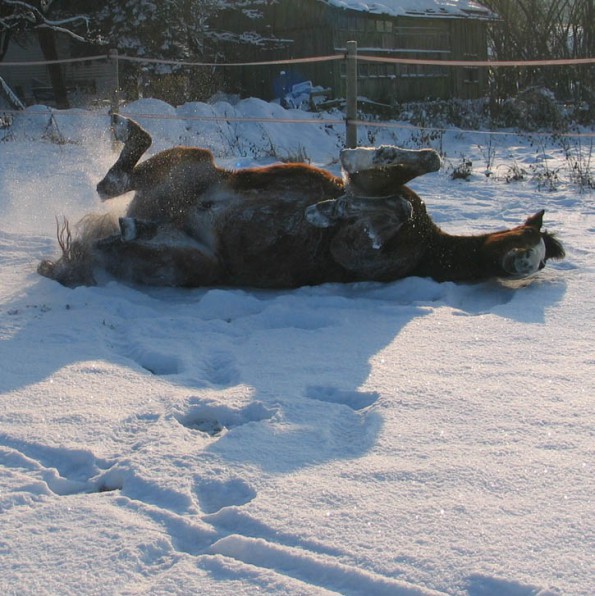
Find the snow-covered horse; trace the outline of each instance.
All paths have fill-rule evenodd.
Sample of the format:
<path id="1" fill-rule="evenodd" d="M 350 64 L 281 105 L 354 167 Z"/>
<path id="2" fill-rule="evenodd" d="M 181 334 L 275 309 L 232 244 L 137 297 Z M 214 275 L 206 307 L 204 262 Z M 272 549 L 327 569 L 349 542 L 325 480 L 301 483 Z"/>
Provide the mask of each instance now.
<path id="1" fill-rule="evenodd" d="M 119 279 L 139 284 L 195 287 L 216 285 L 286 288 L 330 282 L 389 281 L 409 276 L 425 276 L 440 281 L 476 280 L 493 277 L 527 277 L 544 267 L 547 260 L 564 258 L 562 244 L 543 228 L 543 210 L 513 229 L 472 236 L 453 236 L 442 231 L 429 217 L 422 199 L 404 184 L 415 177 L 440 168 L 440 158 L 433 150 L 407 150 L 389 146 L 344 150 L 341 154 L 344 177 L 304 164 L 284 164 L 230 171 L 216 166 L 211 153 L 206 149 L 183 147 L 166 150 L 138 164 L 151 142 L 149 134 L 133 121 L 116 115 L 114 122 L 115 136 L 124 143 L 120 157 L 96 188 L 103 201 L 132 190 L 136 191 L 125 216 L 118 221 L 108 216 L 87 216 L 77 226 L 74 237 L 67 221 L 58 226 L 58 238 L 63 254 L 57 261 L 44 260 L 37 268 L 40 274 L 70 286 L 94 284 L 101 269 Z"/>

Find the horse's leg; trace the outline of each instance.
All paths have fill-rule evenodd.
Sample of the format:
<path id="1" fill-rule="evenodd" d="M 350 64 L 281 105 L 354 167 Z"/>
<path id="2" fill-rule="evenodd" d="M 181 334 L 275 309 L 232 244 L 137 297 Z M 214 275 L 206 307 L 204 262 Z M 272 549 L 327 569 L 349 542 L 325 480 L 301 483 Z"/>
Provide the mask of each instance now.
<path id="1" fill-rule="evenodd" d="M 437 170 L 440 166 L 440 158 L 433 149 L 411 150 L 390 146 L 382 146 L 378 148 L 359 148 L 342 150 L 341 160 L 346 181 L 345 188 L 346 194 L 340 198 L 323 201 L 308 207 L 305 214 L 307 219 L 312 225 L 323 228 L 332 226 L 344 221 L 362 219 L 372 241 L 373 248 L 378 248 L 400 228 L 412 215 L 412 208 L 409 202 L 399 189 L 408 181 L 419 175 Z"/>
<path id="2" fill-rule="evenodd" d="M 137 240 L 151 240 L 159 231 L 159 224 L 155 222 L 131 217 L 124 217 L 119 218 L 120 234 L 121 239 L 126 242 Z"/>
<path id="3" fill-rule="evenodd" d="M 110 169 L 105 177 L 97 184 L 97 191 L 103 201 L 104 200 L 118 196 L 134 189 L 132 173 L 139 160 L 150 146 L 152 142 L 150 135 L 135 122 L 114 113 L 112 117 L 112 128 L 116 139 L 125 144 L 117 161 Z"/>
<path id="4" fill-rule="evenodd" d="M 113 235 L 96 242 L 95 249 L 100 256 L 99 261 L 106 270 L 117 278 L 145 285 L 194 287 L 221 284 L 223 271 L 218 257 L 199 243 L 169 225 L 165 227 L 140 220 L 134 221 L 132 227 L 129 217 L 120 222 L 122 233 Z"/>
<path id="5" fill-rule="evenodd" d="M 176 247 L 140 242 L 121 243 L 116 253 L 104 262 L 106 270 L 120 279 L 145 285 L 175 287 L 195 287 L 215 285 L 221 282 L 221 268 L 218 261 L 191 247 Z"/>
<path id="6" fill-rule="evenodd" d="M 170 224 L 132 217 L 120 217 L 118 220 L 119 232 L 105 236 L 96 241 L 97 246 L 107 247 L 124 242 L 141 241 L 146 241 L 151 240 L 161 233 L 162 236 L 167 235 L 174 237 L 182 245 L 190 241 L 191 237 L 181 230 Z"/>
<path id="7" fill-rule="evenodd" d="M 334 236 L 330 246 L 330 252 L 334 260 L 361 280 L 389 281 L 404 277 L 410 273 L 417 263 L 426 246 L 412 238 L 402 240 L 396 239 L 389 250 L 382 250 L 382 240 L 372 233 L 372 229 L 367 220 L 358 220 L 354 222 L 343 224 Z"/>
<path id="8" fill-rule="evenodd" d="M 374 199 L 367 199 L 346 196 L 317 203 L 308 207 L 305 212 L 306 219 L 316 227 L 326 228 L 348 220 L 358 223 L 360 229 L 364 231 L 368 241 L 368 245 L 377 250 L 396 234 L 403 225 L 412 217 L 413 211 L 411 203 L 405 196 L 395 195 L 396 196 Z"/>
<path id="9" fill-rule="evenodd" d="M 432 149 L 412 150 L 400 148 L 395 146 L 384 145 L 377 148 L 366 148 L 344 149 L 340 155 L 342 167 L 347 180 L 346 188 L 348 193 L 353 196 L 372 198 L 392 195 L 398 187 L 405 184 L 414 178 L 427 173 L 437 171 L 440 167 L 441 161 L 437 152 Z"/>

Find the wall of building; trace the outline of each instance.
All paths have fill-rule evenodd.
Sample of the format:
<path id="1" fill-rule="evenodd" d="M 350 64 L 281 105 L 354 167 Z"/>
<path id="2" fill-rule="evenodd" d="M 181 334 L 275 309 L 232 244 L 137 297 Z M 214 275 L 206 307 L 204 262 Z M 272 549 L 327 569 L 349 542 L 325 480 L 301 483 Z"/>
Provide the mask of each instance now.
<path id="1" fill-rule="evenodd" d="M 262 43 L 252 45 L 230 41 L 222 43 L 220 49 L 227 62 L 270 61 L 345 53 L 346 41 L 357 40 L 359 54 L 389 57 L 464 60 L 487 59 L 486 21 L 469 19 L 410 17 L 393 17 L 334 7 L 318 0 L 287 0 L 263 6 L 262 19 L 249 19 L 242 11 L 232 10 L 222 13 L 214 28 L 242 33 L 253 29 L 262 39 Z M 405 101 L 454 97 L 475 98 L 484 95 L 487 90 L 487 68 L 459 68 L 368 62 L 361 60 L 358 64 L 358 94 L 374 101 L 389 105 Z M 329 89 L 331 98 L 345 98 L 345 61 L 319 63 L 217 68 L 224 91 L 245 96 L 256 96 L 268 100 L 285 96 L 294 84 L 304 81 Z M 70 88 L 108 99 L 113 85 L 113 65 L 106 60 L 63 65 L 66 84 Z M 46 66 L 4 67 L 0 64 L 0 74 L 26 104 L 39 100 L 51 85 Z M 31 35 L 26 45 L 11 44 L 5 61 L 35 61 L 44 59 L 35 35 Z M 72 47 L 70 39 L 63 36 L 57 39 L 59 57 L 70 57 L 79 50 Z"/>
<path id="2" fill-rule="evenodd" d="M 316 0 L 292 0 L 271 5 L 265 11 L 265 17 L 259 22 L 267 31 L 286 41 L 285 47 L 268 50 L 262 48 L 242 49 L 243 60 L 268 60 L 337 54 L 345 51 L 347 41 L 356 40 L 359 54 L 392 57 L 445 60 L 464 60 L 485 59 L 487 50 L 486 22 L 474 19 L 394 17 L 332 7 Z M 375 101 L 388 104 L 419 99 L 452 97 L 469 98 L 481 97 L 487 89 L 487 69 L 470 69 L 368 62 L 360 61 L 358 69 L 358 94 Z M 280 96 L 280 81 L 285 81 L 285 90 L 297 81 L 311 80 L 313 84 L 331 88 L 333 97 L 345 97 L 345 63 L 337 62 L 246 69 L 241 73 L 230 72 L 230 78 L 235 80 L 238 91 L 244 95 L 258 95 L 266 99 Z M 227 22 L 227 26 L 240 28 L 246 24 Z"/>
<path id="3" fill-rule="evenodd" d="M 113 68 L 106 59 L 88 62 L 74 63 L 61 65 L 69 92 L 109 97 L 113 86 Z M 39 102 L 51 104 L 52 95 L 49 74 L 46 66 L 40 65 L 13 67 L 4 66 L 0 61 L 0 75 L 9 85 L 26 105 Z M 21 43 L 11 42 L 3 62 L 33 62 L 44 61 L 44 57 L 35 34 L 30 34 Z M 72 49 L 70 39 L 65 37 L 57 37 L 57 50 L 60 59 L 72 57 Z"/>

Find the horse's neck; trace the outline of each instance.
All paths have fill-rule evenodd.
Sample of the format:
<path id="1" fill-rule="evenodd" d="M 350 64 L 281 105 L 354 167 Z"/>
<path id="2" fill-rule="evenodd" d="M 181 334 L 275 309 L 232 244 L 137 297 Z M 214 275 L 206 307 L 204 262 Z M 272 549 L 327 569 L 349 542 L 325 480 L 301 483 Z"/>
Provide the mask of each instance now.
<path id="1" fill-rule="evenodd" d="M 466 236 L 450 235 L 435 227 L 428 243 L 426 252 L 421 262 L 419 275 L 432 277 L 442 281 L 457 281 L 478 279 L 486 276 L 486 268 L 491 266 L 485 262 L 482 248 L 488 235 Z"/>

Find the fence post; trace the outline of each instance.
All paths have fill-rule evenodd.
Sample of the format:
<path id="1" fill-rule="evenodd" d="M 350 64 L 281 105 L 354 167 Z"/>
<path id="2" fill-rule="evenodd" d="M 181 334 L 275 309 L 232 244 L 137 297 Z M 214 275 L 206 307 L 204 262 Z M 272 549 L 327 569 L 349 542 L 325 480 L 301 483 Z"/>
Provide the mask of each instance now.
<path id="1" fill-rule="evenodd" d="M 110 114 L 116 114 L 119 112 L 120 96 L 119 71 L 118 49 L 110 49 L 108 55 L 109 59 L 113 62 L 114 70 L 112 92 L 110 100 Z"/>
<path id="2" fill-rule="evenodd" d="M 357 145 L 357 126 L 355 122 L 357 118 L 357 41 L 348 41 L 346 45 L 347 46 L 346 67 L 346 148 L 355 148 Z"/>

